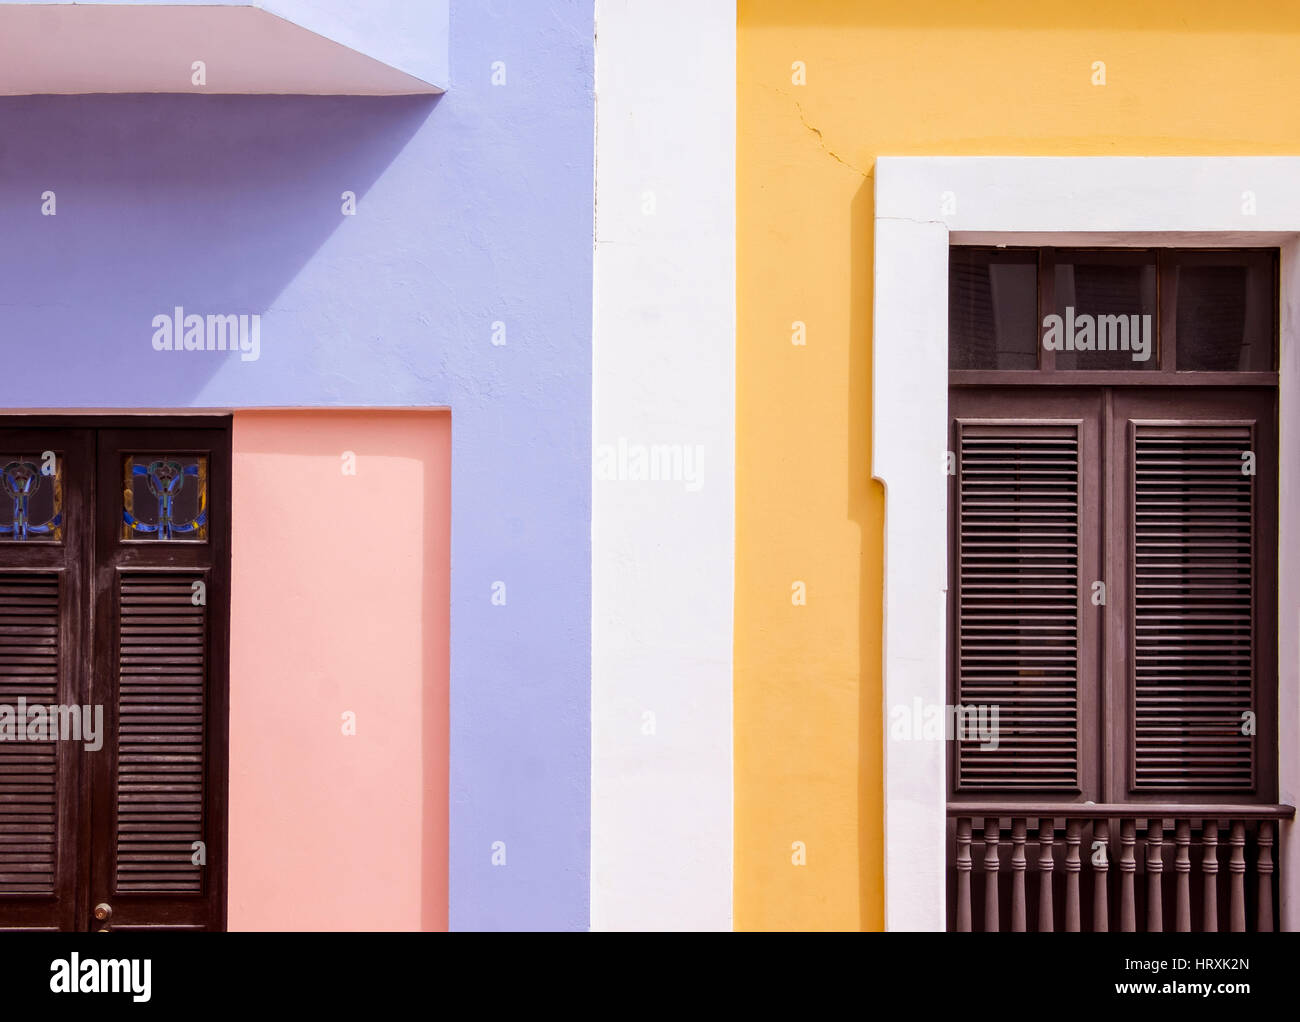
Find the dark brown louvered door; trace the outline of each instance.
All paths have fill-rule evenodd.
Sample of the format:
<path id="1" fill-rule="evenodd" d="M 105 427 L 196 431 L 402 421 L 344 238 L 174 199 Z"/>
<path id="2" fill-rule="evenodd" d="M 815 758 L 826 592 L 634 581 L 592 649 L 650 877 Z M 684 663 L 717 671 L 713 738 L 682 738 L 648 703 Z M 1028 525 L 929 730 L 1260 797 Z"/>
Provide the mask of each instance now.
<path id="1" fill-rule="evenodd" d="M 85 703 L 89 660 L 84 569 L 91 531 L 89 489 L 93 468 L 93 438 L 87 431 L 71 429 L 0 429 L 0 629 L 0 715 L 8 715 L 8 727 L 0 720 L 0 929 L 75 930 L 84 916 L 83 887 L 87 858 L 82 837 L 82 743 L 52 740 L 30 713 L 35 706 L 79 706 Z"/>
<path id="2" fill-rule="evenodd" d="M 1084 612 L 1091 580 L 1099 577 L 1099 544 L 1091 516 L 1100 492 L 1098 423 L 1100 403 L 1095 393 L 1062 390 L 1053 394 L 969 390 L 952 394 L 954 473 L 952 484 L 951 672 L 956 706 L 986 710 L 980 719 L 988 723 L 996 706 L 997 744 L 984 740 L 978 731 L 955 734 L 951 781 L 955 792 L 1053 793 L 1065 800 L 1097 799 L 1101 785 L 1094 718 L 1083 710 L 1097 701 L 1096 618 Z"/>
<path id="3" fill-rule="evenodd" d="M 112 429 L 100 418 L 66 416 L 51 428 L 31 429 L 18 416 L 0 423 L 0 929 L 62 930 L 159 928 L 218 929 L 225 927 L 225 895 L 230 486 L 229 420 L 149 418 L 150 429 Z M 156 489 L 171 495 L 165 517 Z"/>
<path id="4" fill-rule="evenodd" d="M 974 736 L 954 736 L 950 789 L 955 799 L 996 792 L 1009 799 L 1050 796 L 1053 801 L 1233 803 L 1276 800 L 1276 392 L 1262 388 L 963 388 L 949 394 L 956 473 L 950 490 L 950 690 L 958 707 L 999 706 L 1001 735 L 996 749 Z"/>
<path id="5" fill-rule="evenodd" d="M 99 503 L 95 581 L 96 654 L 95 695 L 104 703 L 107 735 L 104 753 L 93 762 L 91 781 L 96 812 L 91 862 L 91 903 L 110 908 L 110 929 L 224 929 L 225 921 L 228 593 L 230 473 L 229 433 L 223 429 L 105 430 L 99 435 Z M 134 532 L 123 527 L 124 492 L 132 487 L 128 464 L 189 466 L 195 474 L 176 473 L 192 494 L 207 489 L 206 505 L 177 506 L 176 532 L 169 541 L 156 532 Z M 136 500 L 148 504 L 152 492 L 140 489 Z M 197 530 L 192 522 L 203 512 L 204 527 Z"/>
<path id="6" fill-rule="evenodd" d="M 1119 581 L 1118 622 L 1108 642 L 1109 695 L 1122 710 L 1129 741 L 1116 746 L 1114 768 L 1121 799 L 1153 801 L 1275 799 L 1276 684 L 1276 407 L 1274 391 L 1222 391 L 1189 394 L 1154 391 L 1121 392 L 1115 395 L 1111 465 L 1115 520 L 1125 525 L 1126 544 L 1112 553 L 1110 574 Z"/>

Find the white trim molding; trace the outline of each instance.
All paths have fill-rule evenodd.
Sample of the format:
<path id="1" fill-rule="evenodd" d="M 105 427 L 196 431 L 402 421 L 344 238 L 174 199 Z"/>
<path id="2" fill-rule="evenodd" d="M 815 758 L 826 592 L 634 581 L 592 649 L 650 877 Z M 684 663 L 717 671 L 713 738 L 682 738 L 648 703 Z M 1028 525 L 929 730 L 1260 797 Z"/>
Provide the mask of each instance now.
<path id="1" fill-rule="evenodd" d="M 1300 156 L 1279 157 L 881 157 L 877 159 L 874 276 L 873 475 L 885 485 L 883 667 L 886 927 L 891 930 L 945 929 L 945 750 L 940 742 L 891 742 L 888 733 L 890 707 L 946 704 L 946 484 L 948 244 L 1262 246 L 1281 248 L 1279 511 L 1279 800 L 1294 805 L 1300 790 L 1300 602 L 1300 385 Z M 1300 930 L 1300 834 L 1293 823 L 1280 828 L 1280 927 Z"/>

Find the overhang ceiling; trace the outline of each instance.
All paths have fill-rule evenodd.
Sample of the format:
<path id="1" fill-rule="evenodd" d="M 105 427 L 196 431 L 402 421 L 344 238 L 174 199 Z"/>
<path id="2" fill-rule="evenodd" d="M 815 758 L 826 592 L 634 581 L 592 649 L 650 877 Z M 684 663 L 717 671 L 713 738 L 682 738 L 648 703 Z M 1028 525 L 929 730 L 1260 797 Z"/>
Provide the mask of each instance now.
<path id="1" fill-rule="evenodd" d="M 149 0 L 108 3 L 83 0 L 77 3 L 0 2 L 0 95 L 138 93 L 366 95 L 427 94 L 443 92 L 447 84 L 448 0 L 255 0 L 251 2 L 175 0 L 165 3 Z M 202 61 L 205 84 L 195 84 L 195 61 Z"/>

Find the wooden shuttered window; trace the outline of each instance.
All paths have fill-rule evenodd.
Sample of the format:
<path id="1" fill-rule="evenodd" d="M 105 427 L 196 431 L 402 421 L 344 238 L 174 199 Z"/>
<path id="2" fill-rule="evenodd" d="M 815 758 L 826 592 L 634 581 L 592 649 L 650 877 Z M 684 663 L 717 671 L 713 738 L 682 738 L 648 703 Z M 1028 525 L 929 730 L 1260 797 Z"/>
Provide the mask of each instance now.
<path id="1" fill-rule="evenodd" d="M 1135 789 L 1145 791 L 1251 791 L 1255 776 L 1255 742 L 1244 725 L 1258 710 L 1255 697 L 1254 561 L 1255 479 L 1248 460 L 1256 456 L 1251 426 L 1179 426 L 1135 425 L 1133 438 L 1134 746 Z"/>
<path id="2" fill-rule="evenodd" d="M 950 688 L 959 719 L 980 707 L 997 707 L 999 724 L 996 749 L 981 735 L 954 733 L 951 780 L 954 795 L 977 797 L 982 792 L 1052 796 L 1067 801 L 1274 800 L 1276 734 L 1276 394 L 1270 388 L 1169 393 L 1159 388 L 960 388 L 950 393 L 955 474 L 951 482 Z"/>
<path id="3" fill-rule="evenodd" d="M 957 704 L 963 707 L 999 707 L 997 747 L 962 727 L 955 736 L 957 784 L 960 788 L 1078 790 L 1079 781 L 1080 556 L 1080 436 L 1075 424 L 958 424 L 956 644 Z"/>

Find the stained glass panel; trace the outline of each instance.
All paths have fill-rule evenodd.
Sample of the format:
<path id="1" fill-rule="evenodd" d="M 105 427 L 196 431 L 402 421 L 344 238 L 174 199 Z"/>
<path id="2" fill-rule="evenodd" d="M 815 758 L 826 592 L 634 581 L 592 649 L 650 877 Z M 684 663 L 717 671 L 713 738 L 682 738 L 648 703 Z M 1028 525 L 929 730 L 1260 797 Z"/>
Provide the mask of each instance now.
<path id="1" fill-rule="evenodd" d="M 208 463 L 205 455 L 164 454 L 135 454 L 124 458 L 124 476 L 122 539 L 205 542 L 208 537 Z"/>
<path id="2" fill-rule="evenodd" d="M 62 456 L 57 451 L 0 453 L 0 541 L 35 542 L 61 542 L 63 538 L 63 503 Z"/>

